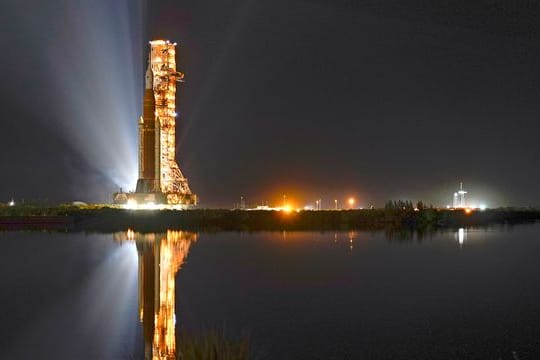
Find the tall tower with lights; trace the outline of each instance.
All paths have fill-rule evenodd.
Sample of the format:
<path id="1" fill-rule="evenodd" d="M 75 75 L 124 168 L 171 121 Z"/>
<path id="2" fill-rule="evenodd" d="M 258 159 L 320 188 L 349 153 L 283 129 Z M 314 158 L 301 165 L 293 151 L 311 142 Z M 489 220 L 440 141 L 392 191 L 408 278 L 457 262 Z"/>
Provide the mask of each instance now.
<path id="1" fill-rule="evenodd" d="M 156 126 L 159 130 L 159 143 L 156 154 L 159 171 L 158 175 L 161 192 L 166 193 L 168 204 L 177 204 L 188 200 L 193 196 L 187 182 L 180 169 L 176 160 L 176 83 L 183 80 L 184 74 L 176 70 L 176 43 L 160 40 L 150 41 L 149 69 L 153 77 L 153 88 L 155 103 L 155 112 Z"/>
<path id="2" fill-rule="evenodd" d="M 197 203 L 197 196 L 193 194 L 176 160 L 176 90 L 177 82 L 183 82 L 184 74 L 176 70 L 176 43 L 172 43 L 166 40 L 155 40 L 150 42 L 150 49 L 145 79 L 145 87 L 143 103 L 143 113 L 139 120 L 139 176 L 135 192 L 127 194 L 122 192 L 114 194 L 115 203 L 125 203 L 137 206 L 164 204 L 162 205 L 181 206 L 193 205 Z"/>
<path id="3" fill-rule="evenodd" d="M 468 192 L 463 189 L 463 184 L 464 183 L 460 182 L 460 189 L 456 192 L 453 193 L 453 208 L 464 208 L 466 207 L 466 203 L 465 196 Z"/>
<path id="4" fill-rule="evenodd" d="M 458 191 L 459 199 L 459 207 L 463 208 L 466 207 L 465 196 L 466 193 L 467 195 L 467 191 L 463 190 L 463 184 L 464 183 L 460 182 L 460 190 Z"/>

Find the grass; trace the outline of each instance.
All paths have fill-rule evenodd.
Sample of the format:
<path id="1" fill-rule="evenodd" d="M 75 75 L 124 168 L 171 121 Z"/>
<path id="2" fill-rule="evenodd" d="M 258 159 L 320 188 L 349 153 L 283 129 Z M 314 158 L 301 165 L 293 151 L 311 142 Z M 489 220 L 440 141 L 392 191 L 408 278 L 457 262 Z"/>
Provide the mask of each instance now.
<path id="1" fill-rule="evenodd" d="M 177 347 L 177 359 L 182 360 L 246 360 L 250 358 L 250 348 L 247 338 L 236 340 L 232 340 L 226 337 L 225 334 L 216 331 L 212 331 L 204 335 L 196 336 L 185 334 L 180 335 Z"/>

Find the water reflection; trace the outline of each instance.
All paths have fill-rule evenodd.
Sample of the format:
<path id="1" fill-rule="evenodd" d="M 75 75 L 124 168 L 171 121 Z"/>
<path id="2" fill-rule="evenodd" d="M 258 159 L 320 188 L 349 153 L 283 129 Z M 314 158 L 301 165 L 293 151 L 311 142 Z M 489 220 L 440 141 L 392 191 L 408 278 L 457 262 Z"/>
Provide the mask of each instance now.
<path id="1" fill-rule="evenodd" d="M 461 228 L 460 227 L 455 235 L 456 239 L 458 242 L 460 247 L 462 247 L 467 238 L 467 229 Z"/>
<path id="2" fill-rule="evenodd" d="M 175 325 L 176 321 L 175 306 L 175 276 L 187 257 L 191 244 L 197 240 L 197 233 L 181 231 L 170 231 L 158 234 L 143 234 L 128 230 L 129 231 L 114 234 L 114 240 L 120 242 L 135 241 L 138 255 L 138 289 L 139 311 L 140 320 L 143 324 L 143 329 L 145 349 L 145 360 L 171 360 L 176 358 L 176 348 Z"/>
<path id="3" fill-rule="evenodd" d="M 391 242 L 410 242 L 415 241 L 420 243 L 426 240 L 430 241 L 435 237 L 437 237 L 447 233 L 453 234 L 456 241 L 457 241 L 460 248 L 467 242 L 468 230 L 467 228 L 460 228 L 453 231 L 445 229 L 434 230 L 408 229 L 386 229 L 384 234 L 386 239 Z"/>
<path id="4" fill-rule="evenodd" d="M 357 234 L 355 231 L 349 231 L 348 235 L 349 243 L 349 251 L 351 251 L 352 253 L 353 247 L 353 240 L 356 238 Z"/>

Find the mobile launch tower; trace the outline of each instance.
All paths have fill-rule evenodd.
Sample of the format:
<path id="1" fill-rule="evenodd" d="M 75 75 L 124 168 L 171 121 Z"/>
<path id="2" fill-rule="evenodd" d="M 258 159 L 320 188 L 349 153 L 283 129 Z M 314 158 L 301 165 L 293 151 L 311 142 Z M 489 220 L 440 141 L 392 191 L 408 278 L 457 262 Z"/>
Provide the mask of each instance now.
<path id="1" fill-rule="evenodd" d="M 453 197 L 453 208 L 464 208 L 466 207 L 465 196 L 468 192 L 463 189 L 463 184 L 464 183 L 460 182 L 460 190 L 456 192 L 454 192 Z"/>
<path id="2" fill-rule="evenodd" d="M 182 206 L 193 205 L 197 204 L 197 196 L 191 192 L 187 180 L 182 173 L 176 160 L 176 83 L 183 81 L 184 74 L 176 70 L 176 44 L 165 40 L 155 40 L 150 42 L 150 49 L 148 65 L 145 77 L 145 87 L 143 103 L 143 113 L 139 120 L 139 174 L 135 192 L 129 193 L 118 192 L 114 194 L 114 203 L 141 205 L 147 204 Z"/>

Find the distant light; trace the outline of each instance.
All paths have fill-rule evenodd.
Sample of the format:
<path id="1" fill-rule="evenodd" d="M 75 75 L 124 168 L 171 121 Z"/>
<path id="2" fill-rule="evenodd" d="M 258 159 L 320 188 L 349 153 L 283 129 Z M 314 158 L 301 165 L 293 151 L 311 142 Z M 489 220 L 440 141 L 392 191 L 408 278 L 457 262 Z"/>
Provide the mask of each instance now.
<path id="1" fill-rule="evenodd" d="M 487 209 L 487 206 L 485 204 L 481 204 L 479 207 L 480 211 L 481 209 L 482 211 Z"/>
<path id="2" fill-rule="evenodd" d="M 13 199 L 8 203 L 9 205 L 10 206 L 15 206 L 15 201 Z"/>
<path id="3" fill-rule="evenodd" d="M 134 199 L 128 199 L 127 203 L 125 207 L 128 209 L 137 209 L 138 205 L 137 201 Z"/>
<path id="4" fill-rule="evenodd" d="M 156 204 L 156 203 L 152 201 L 148 201 L 143 203 L 139 203 L 134 199 L 128 199 L 127 203 L 124 206 L 125 209 L 134 210 L 152 210 L 173 209 L 181 209 L 181 207 L 177 207 L 169 205 L 163 204 Z"/>
<path id="5" fill-rule="evenodd" d="M 470 208 L 466 208 L 465 211 L 466 214 L 470 214 L 472 211 L 472 209 Z"/>
<path id="6" fill-rule="evenodd" d="M 275 210 L 275 209 L 270 207 L 266 205 L 259 205 L 257 206 L 256 206 L 255 210 L 263 210 L 268 211 Z M 253 210 L 249 208 L 248 208 L 247 210 Z"/>
<path id="7" fill-rule="evenodd" d="M 353 207 L 355 203 L 355 199 L 352 197 L 351 196 L 348 200 L 348 202 L 351 208 Z"/>
<path id="8" fill-rule="evenodd" d="M 173 114 L 174 117 L 177 117 L 178 115 L 177 111 L 176 113 L 175 111 Z"/>
<path id="9" fill-rule="evenodd" d="M 140 208 L 147 210 L 157 210 L 161 207 L 153 202 L 147 202 Z"/>
<path id="10" fill-rule="evenodd" d="M 283 206 L 282 211 L 284 211 L 285 213 L 289 213 L 293 210 L 292 209 L 291 205 L 287 204 Z"/>
<path id="11" fill-rule="evenodd" d="M 447 205 L 446 208 L 449 209 L 452 207 L 449 205 Z"/>

